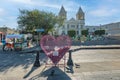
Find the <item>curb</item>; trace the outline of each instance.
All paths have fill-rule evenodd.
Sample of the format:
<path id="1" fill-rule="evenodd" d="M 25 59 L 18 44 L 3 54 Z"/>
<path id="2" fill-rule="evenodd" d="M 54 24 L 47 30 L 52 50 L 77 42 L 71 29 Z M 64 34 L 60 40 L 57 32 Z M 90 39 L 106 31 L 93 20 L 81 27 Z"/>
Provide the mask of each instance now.
<path id="1" fill-rule="evenodd" d="M 88 50 L 101 49 L 120 49 L 120 47 L 80 47 L 80 48 L 68 50 L 72 52 L 80 50 Z"/>

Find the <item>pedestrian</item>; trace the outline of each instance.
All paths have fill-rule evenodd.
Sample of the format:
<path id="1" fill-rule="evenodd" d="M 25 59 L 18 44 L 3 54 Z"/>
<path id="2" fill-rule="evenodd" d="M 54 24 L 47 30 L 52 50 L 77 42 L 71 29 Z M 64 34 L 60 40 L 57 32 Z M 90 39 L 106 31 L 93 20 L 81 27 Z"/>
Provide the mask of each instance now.
<path id="1" fill-rule="evenodd" d="M 6 42 L 3 38 L 2 43 L 3 45 L 2 50 L 5 51 Z"/>

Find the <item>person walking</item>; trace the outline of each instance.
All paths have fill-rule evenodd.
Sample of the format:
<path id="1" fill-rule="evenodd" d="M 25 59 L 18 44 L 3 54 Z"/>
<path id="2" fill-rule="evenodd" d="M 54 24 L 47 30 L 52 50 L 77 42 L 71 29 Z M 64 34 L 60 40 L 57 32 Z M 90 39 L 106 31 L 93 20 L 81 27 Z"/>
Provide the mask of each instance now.
<path id="1" fill-rule="evenodd" d="M 5 51 L 6 42 L 5 39 L 2 39 L 2 42 L 3 46 L 2 50 Z"/>

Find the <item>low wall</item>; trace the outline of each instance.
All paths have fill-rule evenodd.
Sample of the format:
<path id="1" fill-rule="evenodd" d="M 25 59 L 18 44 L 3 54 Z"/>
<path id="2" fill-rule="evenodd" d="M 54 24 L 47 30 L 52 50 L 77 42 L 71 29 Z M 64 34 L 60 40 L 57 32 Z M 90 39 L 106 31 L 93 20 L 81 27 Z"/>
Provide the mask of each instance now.
<path id="1" fill-rule="evenodd" d="M 94 41 L 87 41 L 83 42 L 77 41 L 72 41 L 72 45 L 89 45 L 87 46 L 92 45 L 120 45 L 120 40 L 96 40 Z"/>

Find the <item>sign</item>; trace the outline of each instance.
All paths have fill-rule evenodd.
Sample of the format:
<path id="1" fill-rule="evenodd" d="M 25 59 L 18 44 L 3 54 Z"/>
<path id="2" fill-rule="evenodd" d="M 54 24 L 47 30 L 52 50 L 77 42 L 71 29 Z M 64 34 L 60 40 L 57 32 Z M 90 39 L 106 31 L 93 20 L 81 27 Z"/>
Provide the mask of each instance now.
<path id="1" fill-rule="evenodd" d="M 45 53 L 51 60 L 55 65 L 59 62 L 69 49 L 70 49 L 71 45 L 71 39 L 67 36 L 60 36 L 56 38 L 50 35 L 45 35 L 47 36 L 43 36 L 41 39 L 40 43 L 41 47 Z"/>
<path id="2" fill-rule="evenodd" d="M 58 51 L 53 51 L 53 56 L 58 56 L 59 55 Z"/>
<path id="3" fill-rule="evenodd" d="M 9 34 L 5 36 L 7 37 L 5 38 L 16 38 L 20 39 L 24 36 L 20 34 Z"/>
<path id="4" fill-rule="evenodd" d="M 36 32 L 44 32 L 44 29 L 35 29 Z"/>

